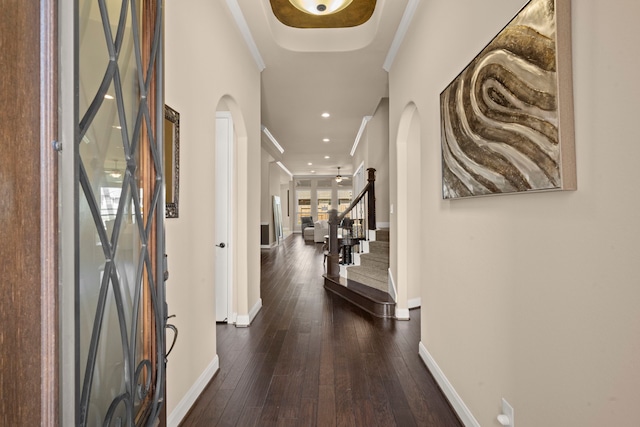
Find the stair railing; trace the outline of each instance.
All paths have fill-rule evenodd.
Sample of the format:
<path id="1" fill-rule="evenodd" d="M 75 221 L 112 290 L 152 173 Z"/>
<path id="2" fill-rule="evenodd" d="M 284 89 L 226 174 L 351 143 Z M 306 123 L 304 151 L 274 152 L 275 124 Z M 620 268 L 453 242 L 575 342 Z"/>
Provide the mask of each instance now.
<path id="1" fill-rule="evenodd" d="M 334 278 L 339 277 L 340 271 L 339 263 L 341 246 L 346 244 L 350 247 L 356 241 L 369 238 L 369 230 L 376 230 L 375 197 L 375 168 L 368 168 L 367 184 L 356 198 L 352 202 L 346 210 L 338 214 L 336 209 L 329 210 L 329 248 L 327 258 L 327 269 L 326 276 Z M 352 226 L 349 237 L 344 235 L 339 240 L 338 235 L 338 229 L 345 217 L 351 213 Z M 354 234 L 353 226 L 356 230 Z"/>

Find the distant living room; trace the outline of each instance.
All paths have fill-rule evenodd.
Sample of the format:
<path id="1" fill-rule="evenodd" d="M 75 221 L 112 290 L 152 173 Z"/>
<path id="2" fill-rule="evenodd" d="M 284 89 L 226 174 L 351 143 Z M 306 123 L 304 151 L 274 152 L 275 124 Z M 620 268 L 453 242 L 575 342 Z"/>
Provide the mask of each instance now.
<path id="1" fill-rule="evenodd" d="M 344 211 L 349 205 L 353 197 L 352 182 L 351 178 L 344 178 L 341 182 L 337 182 L 331 177 L 319 177 L 315 178 L 295 178 L 295 204 L 296 214 L 294 228 L 295 232 L 301 233 L 304 240 L 309 243 L 323 243 L 328 231 L 329 210 L 336 208 L 340 212 Z"/>

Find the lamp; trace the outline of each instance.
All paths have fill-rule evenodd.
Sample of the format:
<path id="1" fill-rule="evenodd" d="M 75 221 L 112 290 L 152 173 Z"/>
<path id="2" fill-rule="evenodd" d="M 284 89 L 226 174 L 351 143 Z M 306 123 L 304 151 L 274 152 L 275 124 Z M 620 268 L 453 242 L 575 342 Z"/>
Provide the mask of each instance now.
<path id="1" fill-rule="evenodd" d="M 335 178 L 336 182 L 340 183 L 342 180 L 342 176 L 340 174 L 340 167 L 337 167 L 338 171 L 338 173 Z"/>
<path id="2" fill-rule="evenodd" d="M 314 15 L 327 15 L 339 12 L 351 4 L 352 0 L 288 0 L 291 4 L 302 12 Z"/>

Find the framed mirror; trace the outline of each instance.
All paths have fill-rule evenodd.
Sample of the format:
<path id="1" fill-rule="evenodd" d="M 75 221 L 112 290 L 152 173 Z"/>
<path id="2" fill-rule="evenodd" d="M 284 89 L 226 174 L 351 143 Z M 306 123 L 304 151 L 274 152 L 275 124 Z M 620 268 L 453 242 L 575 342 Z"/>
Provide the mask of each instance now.
<path id="1" fill-rule="evenodd" d="M 164 109 L 164 162 L 165 182 L 166 218 L 178 218 L 179 187 L 179 144 L 180 114 L 169 106 L 165 104 Z"/>

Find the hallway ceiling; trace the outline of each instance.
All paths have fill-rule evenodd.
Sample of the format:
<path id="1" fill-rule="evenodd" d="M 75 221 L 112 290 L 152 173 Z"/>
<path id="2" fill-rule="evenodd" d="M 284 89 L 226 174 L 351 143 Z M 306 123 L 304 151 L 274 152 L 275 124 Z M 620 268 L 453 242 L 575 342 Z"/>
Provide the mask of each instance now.
<path id="1" fill-rule="evenodd" d="M 257 63 L 263 60 L 261 104 L 262 123 L 284 149 L 282 156 L 274 149 L 268 150 L 276 160 L 281 161 L 290 172 L 297 176 L 336 175 L 338 165 L 343 175 L 351 175 L 353 171 L 350 153 L 364 117 L 373 115 L 381 99 L 388 96 L 388 72 L 383 68 L 393 42 L 406 9 L 413 9 L 419 0 L 378 0 L 372 17 L 362 25 L 349 28 L 296 28 L 285 26 L 273 14 L 269 0 L 226 0 L 239 28 L 243 33 L 243 17 L 257 49 L 254 53 Z M 263 146 L 273 147 L 263 131 Z M 331 118 L 321 118 L 322 112 L 330 112 Z M 331 142 L 322 142 L 327 137 Z"/>

